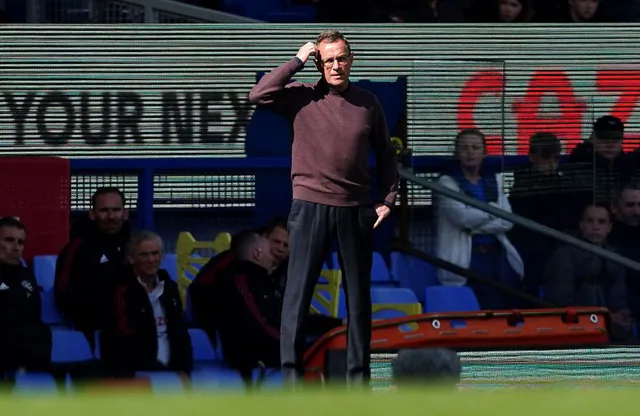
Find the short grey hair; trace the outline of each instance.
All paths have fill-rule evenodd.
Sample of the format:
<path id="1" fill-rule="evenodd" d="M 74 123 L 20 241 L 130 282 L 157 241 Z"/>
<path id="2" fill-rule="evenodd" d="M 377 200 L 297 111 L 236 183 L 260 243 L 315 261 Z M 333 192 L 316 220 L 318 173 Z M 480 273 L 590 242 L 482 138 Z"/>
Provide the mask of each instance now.
<path id="1" fill-rule="evenodd" d="M 400 350 L 392 363 L 392 371 L 394 383 L 400 386 L 406 384 L 411 385 L 415 384 L 420 385 L 440 385 L 455 384 L 460 381 L 461 367 L 461 363 L 457 352 L 448 349 L 438 348 L 423 348 L 421 349 L 412 349 Z"/>
<path id="2" fill-rule="evenodd" d="M 258 244 L 263 238 L 259 234 L 255 233 L 251 233 L 241 241 L 237 248 L 237 255 L 240 260 L 249 260 L 251 256 L 251 252 Z"/>
<path id="3" fill-rule="evenodd" d="M 147 230 L 143 230 L 133 234 L 127 243 L 126 247 L 126 251 L 127 255 L 132 255 L 140 244 L 147 241 L 155 241 L 159 245 L 161 252 L 165 253 L 164 252 L 164 244 L 162 239 L 157 233 Z"/>

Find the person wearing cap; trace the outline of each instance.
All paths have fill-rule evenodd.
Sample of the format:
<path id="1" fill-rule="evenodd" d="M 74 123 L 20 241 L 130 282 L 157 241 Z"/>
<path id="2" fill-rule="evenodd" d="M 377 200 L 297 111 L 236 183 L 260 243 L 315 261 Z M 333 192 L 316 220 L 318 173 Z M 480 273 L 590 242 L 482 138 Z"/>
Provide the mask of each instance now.
<path id="1" fill-rule="evenodd" d="M 591 137 L 576 146 L 569 158 L 571 174 L 574 188 L 580 195 L 574 199 L 574 218 L 579 218 L 581 209 L 586 203 L 595 200 L 613 201 L 623 186 L 632 180 L 640 179 L 640 165 L 637 160 L 637 154 L 624 152 L 622 147 L 624 138 L 624 125 L 618 117 L 606 115 L 597 119 L 593 126 L 593 131 Z"/>
<path id="2" fill-rule="evenodd" d="M 571 222 L 571 213 L 566 211 L 565 201 L 571 188 L 560 165 L 560 157 L 562 150 L 562 143 L 552 132 L 537 132 L 530 139 L 529 162 L 514 172 L 514 181 L 509 198 L 513 212 L 524 217 L 562 232 Z M 524 281 L 525 287 L 530 293 L 537 295 L 544 264 L 540 259 L 546 259 L 550 254 L 555 244 L 555 240 L 520 226 L 514 225 L 509 237 L 523 259 L 525 267 Z"/>

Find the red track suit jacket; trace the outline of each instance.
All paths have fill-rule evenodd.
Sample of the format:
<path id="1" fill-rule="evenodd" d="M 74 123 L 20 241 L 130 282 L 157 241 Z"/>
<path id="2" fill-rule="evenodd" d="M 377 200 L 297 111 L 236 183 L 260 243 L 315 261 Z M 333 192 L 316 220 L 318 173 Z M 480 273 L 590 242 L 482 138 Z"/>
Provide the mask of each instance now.
<path id="1" fill-rule="evenodd" d="M 217 277 L 216 289 L 213 298 L 209 301 L 213 304 L 212 316 L 216 321 L 222 344 L 224 359 L 230 366 L 241 370 L 254 367 L 259 360 L 270 367 L 278 367 L 280 363 L 280 319 L 281 301 L 273 289 L 270 277 L 265 269 L 253 263 L 245 261 L 236 261 Z"/>
<path id="2" fill-rule="evenodd" d="M 157 361 L 158 341 L 156 319 L 147 291 L 137 279 L 130 268 L 121 283 L 116 288 L 112 303 L 112 310 L 106 322 L 102 338 L 102 359 L 109 368 L 123 372 L 164 370 L 179 371 L 189 373 L 193 366 L 192 345 L 179 295 L 177 284 L 171 280 L 167 272 L 161 269 L 158 273 L 158 280 L 164 282 L 164 293 L 158 298 L 164 310 L 170 351 L 170 359 L 166 368 Z"/>

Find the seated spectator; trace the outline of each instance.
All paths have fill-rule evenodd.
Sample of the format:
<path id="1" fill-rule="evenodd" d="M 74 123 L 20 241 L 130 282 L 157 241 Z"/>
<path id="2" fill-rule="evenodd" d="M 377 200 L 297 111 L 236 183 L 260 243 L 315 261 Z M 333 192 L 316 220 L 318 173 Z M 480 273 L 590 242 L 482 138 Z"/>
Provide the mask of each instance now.
<path id="1" fill-rule="evenodd" d="M 436 201 L 437 217 L 437 253 L 439 257 L 461 267 L 467 268 L 489 279 L 494 279 L 517 288 L 522 287 L 523 263 L 517 251 L 507 238 L 506 233 L 511 230 L 512 224 L 480 210 L 440 195 Z M 437 181 L 440 185 L 477 199 L 509 212 L 511 208 L 503 189 L 502 175 L 487 171 L 482 165 L 486 150 L 486 139 L 478 129 L 462 130 L 455 139 L 455 153 L 458 163 L 449 173 L 441 176 Z M 467 282 L 465 277 L 454 274 L 443 269 L 438 269 L 438 277 L 442 285 L 461 286 L 467 284 L 473 289 L 482 309 L 503 309 L 517 306 L 502 291 L 471 281 Z"/>
<path id="2" fill-rule="evenodd" d="M 561 19 L 561 22 L 570 23 L 580 23 L 597 22 L 602 20 L 599 12 L 600 0 L 567 0 L 565 11 Z"/>
<path id="3" fill-rule="evenodd" d="M 218 278 L 218 285 L 210 300 L 215 309 L 210 319 L 215 320 L 220 336 L 224 358 L 229 366 L 238 370 L 246 378 L 250 377 L 251 369 L 257 366 L 280 367 L 280 329 L 282 302 L 281 297 L 276 294 L 270 281 L 269 272 L 273 264 L 270 245 L 267 239 L 254 233 L 251 237 L 244 239 L 238 249 L 238 257 L 231 267 L 227 268 Z M 312 314 L 306 324 L 308 336 L 320 335 L 342 325 L 341 319 Z"/>
<path id="4" fill-rule="evenodd" d="M 259 230 L 259 234 L 266 238 L 270 244 L 272 256 L 274 260 L 273 272 L 270 274 L 274 284 L 283 295 L 286 284 L 286 275 L 288 266 L 289 248 L 289 234 L 287 230 L 287 224 L 285 220 L 279 218 L 275 218 L 264 228 Z"/>
<path id="5" fill-rule="evenodd" d="M 138 371 L 174 371 L 190 373 L 193 364 L 192 345 L 177 286 L 170 278 L 166 270 L 160 269 L 163 255 L 163 242 L 157 234 L 147 231 L 143 231 L 131 237 L 126 251 L 131 268 L 121 269 L 119 276 L 114 274 L 111 278 L 122 283 L 117 286 L 112 302 L 112 307 L 102 335 L 102 352 L 103 362 L 118 375 L 129 376 Z"/>
<path id="6" fill-rule="evenodd" d="M 640 262 L 640 182 L 633 182 L 626 185 L 616 199 L 613 205 L 613 211 L 615 219 L 608 241 L 620 254 L 633 260 Z M 637 320 L 640 316 L 640 272 L 627 269 L 626 279 L 628 300 L 632 315 Z"/>
<path id="7" fill-rule="evenodd" d="M 216 333 L 217 329 L 217 325 L 214 318 L 214 303 L 215 295 L 218 290 L 219 277 L 232 265 L 239 255 L 239 248 L 247 238 L 252 238 L 255 233 L 252 231 L 243 231 L 232 236 L 230 249 L 220 253 L 210 259 L 199 271 L 193 280 L 188 289 L 191 314 L 191 319 L 196 327 L 204 329 L 208 335 L 211 343 L 215 346 L 217 343 Z"/>
<path id="8" fill-rule="evenodd" d="M 514 172 L 514 183 L 511 189 L 509 200 L 514 213 L 536 222 L 560 231 L 564 230 L 571 223 L 570 212 L 566 211 L 565 195 L 570 191 L 570 185 L 559 166 L 561 147 L 560 141 L 553 133 L 541 132 L 532 136 L 530 140 L 529 159 L 528 163 Z M 551 254 L 556 244 L 556 240 L 515 224 L 509 236 L 523 259 L 525 268 L 525 286 L 533 294 L 537 295 L 544 267 L 544 262 Z"/>
<path id="9" fill-rule="evenodd" d="M 389 13 L 391 22 L 400 23 L 461 23 L 465 22 L 465 17 L 474 2 L 470 0 L 396 0 L 388 3 L 388 8 L 392 11 Z"/>
<path id="10" fill-rule="evenodd" d="M 616 331 L 611 335 L 619 340 L 627 338 L 630 334 L 631 323 L 626 294 L 624 267 L 618 264 L 604 259 L 582 249 L 571 245 L 564 245 L 557 248 L 545 267 L 543 291 L 544 297 L 560 307 L 581 306 L 606 307 L 612 312 L 612 321 Z M 580 220 L 580 228 L 579 237 L 593 244 L 609 249 L 612 249 L 606 242 L 612 226 L 612 218 L 608 203 L 596 203 L 586 206 Z"/>
<path id="11" fill-rule="evenodd" d="M 17 219 L 10 217 L 0 218 L 0 380 L 3 372 L 11 372 L 21 369 L 36 371 L 47 371 L 50 367 L 52 342 L 51 331 L 41 320 L 41 303 L 40 290 L 31 271 L 22 265 L 22 255 L 26 240 L 26 230 L 24 225 Z"/>
<path id="12" fill-rule="evenodd" d="M 441 348 L 423 348 L 421 349 L 412 349 L 400 350 L 392 362 L 392 375 L 393 381 L 396 387 L 402 389 L 407 388 L 420 388 L 425 386 L 429 386 L 437 388 L 442 387 L 455 386 L 459 383 L 462 370 L 462 366 L 458 355 L 455 351 Z"/>
<path id="13" fill-rule="evenodd" d="M 502 23 L 518 23 L 531 21 L 533 11 L 529 0 L 498 0 L 498 4 L 495 8 L 494 21 Z"/>
<path id="14" fill-rule="evenodd" d="M 233 262 L 238 253 L 237 249 L 246 238 L 257 232 L 268 240 L 270 244 L 270 250 L 274 263 L 272 267 L 273 271 L 269 275 L 269 280 L 272 284 L 275 295 L 282 298 L 286 282 L 286 275 L 289 251 L 288 245 L 289 235 L 286 228 L 286 222 L 280 218 L 276 218 L 263 228 L 240 232 L 232 237 L 230 249 L 213 257 L 200 270 L 189 287 L 189 294 L 192 319 L 196 326 L 204 329 L 205 321 L 209 326 L 214 324 L 211 319 L 201 317 L 211 317 L 211 300 L 216 289 L 215 282 L 218 275 Z M 210 326 L 207 330 L 207 334 L 215 334 L 215 328 Z M 211 337 L 212 344 L 216 345 L 217 340 Z"/>
<path id="15" fill-rule="evenodd" d="M 572 151 L 566 171 L 572 182 L 572 186 L 576 191 L 571 208 L 574 218 L 579 218 L 583 207 L 594 200 L 601 201 L 613 202 L 623 185 L 631 181 L 640 179 L 640 163 L 635 152 L 627 153 L 623 152 L 624 125 L 616 116 L 602 116 L 594 124 L 591 139 L 581 143 Z M 570 224 L 574 227 L 578 224 Z"/>
<path id="16" fill-rule="evenodd" d="M 57 308 L 64 318 L 76 328 L 84 333 L 90 343 L 94 344 L 94 331 L 101 328 L 103 321 L 103 312 L 108 309 L 105 304 L 110 297 L 115 283 L 113 279 L 121 275 L 124 264 L 125 245 L 130 233 L 124 194 L 118 188 L 106 187 L 97 189 L 91 200 L 92 207 L 89 213 L 89 221 L 84 220 L 77 224 L 70 241 L 63 249 L 57 259 L 54 291 Z"/>

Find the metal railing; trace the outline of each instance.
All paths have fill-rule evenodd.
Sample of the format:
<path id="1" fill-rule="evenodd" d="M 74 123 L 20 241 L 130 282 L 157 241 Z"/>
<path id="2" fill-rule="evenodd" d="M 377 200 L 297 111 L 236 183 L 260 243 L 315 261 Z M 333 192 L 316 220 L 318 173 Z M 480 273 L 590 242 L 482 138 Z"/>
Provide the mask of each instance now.
<path id="1" fill-rule="evenodd" d="M 261 21 L 216 10 L 204 8 L 173 0 L 27 0 L 27 22 L 44 24 L 51 23 L 106 23 L 111 24 L 128 23 L 257 23 Z"/>
<path id="2" fill-rule="evenodd" d="M 496 217 L 510 222 L 559 241 L 579 248 L 605 259 L 615 262 L 635 271 L 640 271 L 640 263 L 603 248 L 574 237 L 533 221 L 524 217 L 505 211 L 457 191 L 444 187 L 436 182 L 417 177 L 414 173 L 413 169 L 402 166 L 399 169 L 400 176 L 404 179 L 419 185 L 434 192 L 475 208 L 490 214 Z"/>

